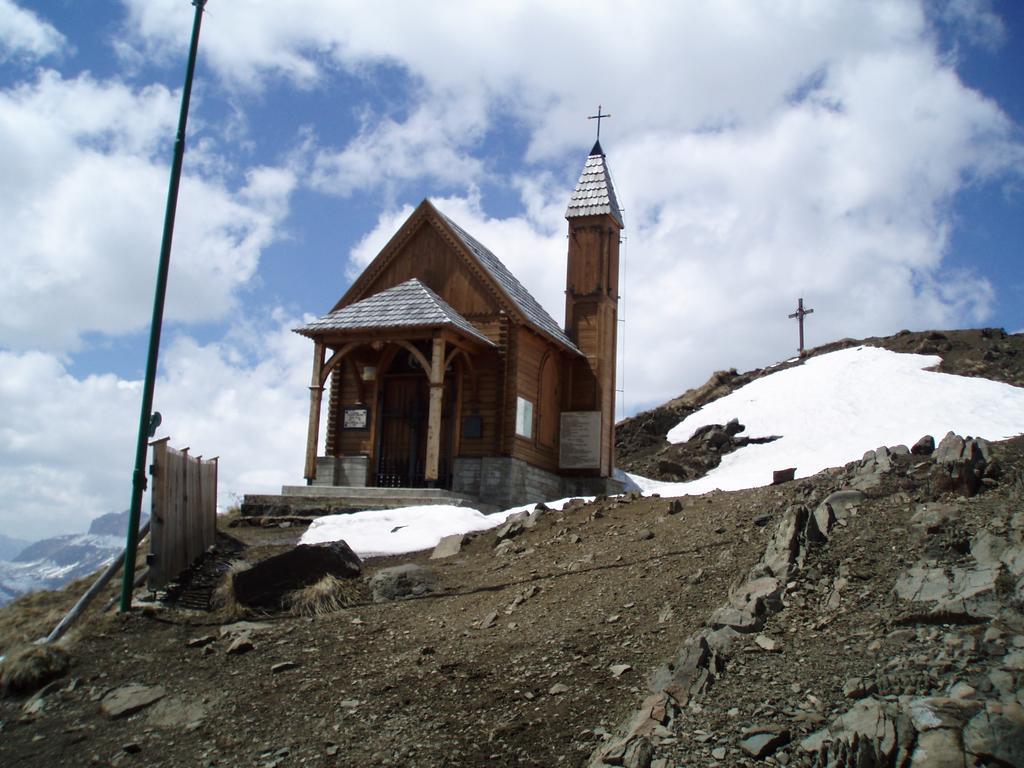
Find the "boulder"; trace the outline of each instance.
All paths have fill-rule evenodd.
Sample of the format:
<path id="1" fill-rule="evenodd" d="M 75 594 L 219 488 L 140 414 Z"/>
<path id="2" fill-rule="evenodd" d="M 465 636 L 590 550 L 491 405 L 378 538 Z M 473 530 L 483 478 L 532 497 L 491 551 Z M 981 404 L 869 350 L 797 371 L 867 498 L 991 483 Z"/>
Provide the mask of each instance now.
<path id="1" fill-rule="evenodd" d="M 793 505 L 786 509 L 775 533 L 767 546 L 761 561 L 755 570 L 761 574 L 775 577 L 781 581 L 785 581 L 793 565 L 797 563 L 801 548 L 801 535 L 806 524 L 809 513 L 804 505 Z"/>
<path id="2" fill-rule="evenodd" d="M 935 451 L 935 439 L 930 435 L 924 435 L 910 448 L 912 455 L 925 456 L 929 456 Z"/>
<path id="3" fill-rule="evenodd" d="M 466 539 L 465 534 L 453 534 L 441 538 L 431 554 L 430 559 L 432 560 L 449 558 L 460 553 Z"/>
<path id="4" fill-rule="evenodd" d="M 236 573 L 233 580 L 233 588 L 236 599 L 244 605 L 274 610 L 282 608 L 286 594 L 311 585 L 328 575 L 343 579 L 360 577 L 362 570 L 362 564 L 359 558 L 343 540 L 329 543 L 309 545 L 300 544 L 293 549 L 255 564 L 252 568 Z"/>
<path id="5" fill-rule="evenodd" d="M 932 612 L 938 614 L 951 614 L 975 617 L 994 617 L 998 611 L 999 605 L 996 589 L 1001 567 L 977 567 L 973 568 L 955 567 L 942 568 L 919 564 L 900 575 L 893 589 L 898 598 L 913 602 L 931 603 Z"/>
<path id="6" fill-rule="evenodd" d="M 975 495 L 979 490 L 992 453 L 986 440 L 971 438 L 965 439 L 950 432 L 941 440 L 931 457 L 934 464 L 931 474 L 932 488 L 935 493 L 953 492 L 968 497 Z"/>
<path id="7" fill-rule="evenodd" d="M 536 514 L 532 515 L 526 511 L 522 511 L 510 515 L 503 524 L 495 530 L 496 544 L 517 537 L 526 530 L 535 527 L 536 523 Z"/>
<path id="8" fill-rule="evenodd" d="M 436 584 L 436 575 L 430 568 L 414 564 L 406 564 L 383 569 L 375 574 L 371 579 L 369 584 L 374 602 L 381 602 L 418 597 L 433 592 Z"/>
<path id="9" fill-rule="evenodd" d="M 136 684 L 130 684 L 113 690 L 106 694 L 100 702 L 100 707 L 102 714 L 110 718 L 125 717 L 149 706 L 164 698 L 166 691 L 162 686 L 148 686 Z"/>
<path id="10" fill-rule="evenodd" d="M 781 747 L 790 742 L 790 732 L 783 728 L 771 726 L 753 726 L 739 743 L 740 748 L 755 760 L 760 760 L 771 755 Z"/>
<path id="11" fill-rule="evenodd" d="M 975 715 L 963 730 L 963 744 L 965 752 L 976 761 L 1000 765 L 1024 765 L 1024 714 L 1019 707 L 1004 707 L 994 702 L 988 708 Z"/>

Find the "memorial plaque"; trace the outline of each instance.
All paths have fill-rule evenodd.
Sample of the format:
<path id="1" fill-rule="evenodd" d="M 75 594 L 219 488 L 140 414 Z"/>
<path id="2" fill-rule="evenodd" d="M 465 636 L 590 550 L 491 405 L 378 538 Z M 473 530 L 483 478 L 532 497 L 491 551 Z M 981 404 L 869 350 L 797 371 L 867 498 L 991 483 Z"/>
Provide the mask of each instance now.
<path id="1" fill-rule="evenodd" d="M 600 468 L 601 411 L 580 411 L 578 412 L 565 412 L 561 413 L 559 464 L 561 469 L 585 469 Z"/>
<path id="2" fill-rule="evenodd" d="M 345 407 L 343 411 L 342 429 L 346 430 L 364 430 L 368 429 L 369 423 L 369 415 L 367 406 L 357 406 L 353 407 Z"/>
<path id="3" fill-rule="evenodd" d="M 481 438 L 483 433 L 482 426 L 482 416 L 474 414 L 464 417 L 462 425 L 462 436 L 465 438 Z"/>

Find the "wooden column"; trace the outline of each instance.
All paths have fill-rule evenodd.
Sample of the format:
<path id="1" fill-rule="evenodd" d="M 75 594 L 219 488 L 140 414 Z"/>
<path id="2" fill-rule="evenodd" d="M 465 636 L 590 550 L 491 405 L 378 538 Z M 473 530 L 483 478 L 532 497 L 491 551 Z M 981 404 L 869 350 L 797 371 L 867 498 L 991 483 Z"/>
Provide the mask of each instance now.
<path id="1" fill-rule="evenodd" d="M 315 340 L 313 365 L 310 392 L 310 409 L 304 475 L 308 485 L 312 485 L 316 477 L 316 463 L 318 444 L 322 395 L 324 388 L 321 379 L 321 372 L 324 364 L 325 352 L 324 343 Z"/>
<path id="2" fill-rule="evenodd" d="M 431 487 L 438 479 L 441 425 L 445 364 L 445 341 L 441 338 L 435 337 L 433 341 L 430 376 L 430 389 L 425 474 L 425 479 Z"/>

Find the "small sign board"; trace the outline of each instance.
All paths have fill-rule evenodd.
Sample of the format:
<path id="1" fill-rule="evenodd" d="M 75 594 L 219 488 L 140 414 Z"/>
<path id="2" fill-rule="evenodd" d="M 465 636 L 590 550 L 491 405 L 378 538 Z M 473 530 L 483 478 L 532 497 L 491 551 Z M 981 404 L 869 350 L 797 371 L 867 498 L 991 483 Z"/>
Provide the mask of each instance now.
<path id="1" fill-rule="evenodd" d="M 482 437 L 482 417 L 478 414 L 472 414 L 463 418 L 462 427 L 462 437 L 467 438 L 478 438 Z"/>
<path id="2" fill-rule="evenodd" d="M 576 412 L 565 412 L 561 413 L 560 428 L 559 467 L 565 469 L 591 469 L 600 467 L 601 411 L 578 411 Z"/>
<path id="3" fill-rule="evenodd" d="M 368 408 L 364 405 L 358 406 L 349 406 L 343 408 L 343 413 L 342 426 L 343 430 L 366 430 L 369 426 L 369 413 Z"/>

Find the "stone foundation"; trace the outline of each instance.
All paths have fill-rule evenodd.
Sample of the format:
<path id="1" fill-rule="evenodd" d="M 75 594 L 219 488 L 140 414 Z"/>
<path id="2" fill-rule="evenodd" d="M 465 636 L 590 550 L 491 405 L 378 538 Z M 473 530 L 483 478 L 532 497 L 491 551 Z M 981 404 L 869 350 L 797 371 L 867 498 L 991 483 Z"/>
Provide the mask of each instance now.
<path id="1" fill-rule="evenodd" d="M 320 486 L 366 487 L 369 474 L 369 457 L 364 455 L 338 457 L 326 456 L 317 457 L 316 472 L 316 478 L 311 485 Z"/>
<path id="2" fill-rule="evenodd" d="M 492 504 L 501 509 L 524 504 L 573 496 L 590 496 L 621 493 L 624 489 L 622 483 L 611 478 L 577 477 L 564 477 L 535 467 L 519 459 L 503 457 L 486 457 L 482 458 L 458 458 L 454 460 L 452 490 L 457 493 L 476 497 L 486 504 Z"/>

